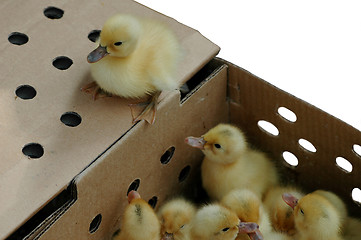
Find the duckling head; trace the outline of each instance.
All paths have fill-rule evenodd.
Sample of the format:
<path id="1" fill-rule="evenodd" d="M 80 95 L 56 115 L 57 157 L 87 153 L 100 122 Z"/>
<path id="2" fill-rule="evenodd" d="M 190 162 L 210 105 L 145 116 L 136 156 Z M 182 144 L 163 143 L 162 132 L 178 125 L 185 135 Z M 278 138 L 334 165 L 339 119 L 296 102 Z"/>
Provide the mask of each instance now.
<path id="1" fill-rule="evenodd" d="M 332 235 L 340 231 L 340 219 L 336 209 L 332 205 L 328 200 L 321 196 L 312 193 L 305 196 L 298 200 L 290 195 L 283 196 L 283 198 L 293 209 L 295 225 L 298 232 L 302 234 L 312 235 L 316 238 L 323 238 L 328 235 Z M 290 200 L 290 202 L 286 201 Z"/>
<path id="2" fill-rule="evenodd" d="M 247 149 L 247 145 L 244 134 L 241 130 L 234 126 L 229 124 L 220 124 L 210 130 L 200 138 L 188 137 L 184 140 L 187 144 L 193 147 L 200 148 L 209 160 L 221 163 L 228 164 L 235 162 L 242 153 Z"/>
<path id="3" fill-rule="evenodd" d="M 160 210 L 159 216 L 161 221 L 161 233 L 163 237 L 162 240 L 166 240 L 175 239 L 173 240 L 183 239 L 186 232 L 189 227 L 189 224 L 194 215 L 196 210 L 194 206 L 190 204 L 186 201 L 182 199 L 176 199 L 163 206 Z"/>
<path id="4" fill-rule="evenodd" d="M 139 39 L 141 35 L 142 28 L 139 20 L 132 16 L 119 14 L 108 19 L 105 23 L 101 31 L 99 41 L 99 46 L 88 55 L 87 59 L 89 63 L 95 63 L 103 58 L 108 55 L 113 57 L 124 58 L 132 54 L 136 48 Z"/>
<path id="5" fill-rule="evenodd" d="M 234 240 L 238 234 L 240 221 L 236 215 L 236 214 L 232 212 L 226 208 L 215 204 L 205 206 L 199 210 L 193 219 L 191 225 L 191 233 L 192 239 L 197 239 L 201 240 L 205 239 L 212 240 Z"/>

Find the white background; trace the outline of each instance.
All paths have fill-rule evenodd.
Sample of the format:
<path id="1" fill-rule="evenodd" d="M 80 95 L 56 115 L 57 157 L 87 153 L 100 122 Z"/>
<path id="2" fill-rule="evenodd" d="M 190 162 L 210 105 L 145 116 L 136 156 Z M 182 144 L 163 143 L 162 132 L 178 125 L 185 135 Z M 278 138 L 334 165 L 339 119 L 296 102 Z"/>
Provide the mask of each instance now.
<path id="1" fill-rule="evenodd" d="M 361 130 L 361 115 L 359 105 L 361 101 L 360 85 L 361 79 L 361 1 L 349 0 L 336 1 L 330 0 L 304 0 L 300 1 L 286 0 L 224 0 L 220 1 L 208 0 L 184 0 L 180 1 L 170 0 L 137 0 L 142 4 L 171 17 L 197 30 L 206 37 L 221 47 L 219 56 L 249 71 L 276 86 L 316 106 Z"/>

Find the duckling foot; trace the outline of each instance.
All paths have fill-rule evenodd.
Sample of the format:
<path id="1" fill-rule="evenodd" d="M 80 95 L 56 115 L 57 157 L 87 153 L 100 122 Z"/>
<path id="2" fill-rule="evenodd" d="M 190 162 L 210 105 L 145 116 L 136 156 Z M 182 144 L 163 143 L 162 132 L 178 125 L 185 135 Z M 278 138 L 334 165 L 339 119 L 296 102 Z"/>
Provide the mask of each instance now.
<path id="1" fill-rule="evenodd" d="M 81 86 L 81 91 L 87 93 L 87 94 L 91 94 L 94 101 L 99 97 L 101 98 L 106 97 L 111 97 L 112 95 L 105 92 L 101 89 L 95 81 L 94 81 L 90 83 L 82 87 Z"/>
<path id="2" fill-rule="evenodd" d="M 158 105 L 158 99 L 160 95 L 161 92 L 156 92 L 151 98 L 149 102 L 145 102 L 136 104 L 129 104 L 129 106 L 131 110 L 133 120 L 132 122 L 133 124 L 143 119 L 149 123 L 152 124 L 155 122 L 157 105 Z M 135 116 L 136 109 L 134 108 L 137 107 L 144 106 L 145 104 L 146 106 L 140 114 L 136 117 Z"/>

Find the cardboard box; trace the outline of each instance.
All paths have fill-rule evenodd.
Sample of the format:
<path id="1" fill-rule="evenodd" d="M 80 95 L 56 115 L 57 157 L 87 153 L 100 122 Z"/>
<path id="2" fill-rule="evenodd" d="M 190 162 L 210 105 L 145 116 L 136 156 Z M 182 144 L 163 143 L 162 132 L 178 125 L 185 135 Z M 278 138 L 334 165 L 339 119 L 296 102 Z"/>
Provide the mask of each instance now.
<path id="1" fill-rule="evenodd" d="M 196 199 L 201 196 L 199 168 L 203 153 L 184 144 L 184 138 L 190 135 L 199 136 L 220 122 L 230 122 L 238 125 L 244 129 L 251 143 L 269 153 L 285 171 L 285 180 L 301 185 L 309 191 L 320 188 L 334 191 L 344 199 L 353 215 L 361 217 L 361 208 L 351 199 L 351 191 L 355 188 L 361 188 L 360 167 L 360 157 L 352 147 L 360 145 L 361 133 L 345 123 L 273 86 L 231 63 L 215 57 L 220 49 L 196 31 L 130 0 L 116 1 L 74 1 L 48 3 L 38 0 L 24 3 L 18 8 L 18 2 L 9 0 L 1 6 L 0 27 L 2 36 L 9 36 L 9 40 L 2 42 L 0 130 L 0 140 L 2 152 L 0 175 L 0 239 L 107 239 L 119 228 L 122 211 L 126 203 L 126 195 L 129 189 L 137 187 L 142 196 L 157 208 L 168 196 L 183 193 Z M 116 98 L 105 98 L 94 101 L 79 90 L 81 86 L 91 81 L 86 56 L 95 46 L 87 37 L 94 30 L 99 30 L 108 17 L 119 12 L 125 12 L 161 20 L 168 24 L 175 32 L 186 52 L 185 57 L 179 67 L 178 78 L 181 83 L 187 82 L 191 89 L 187 95 L 180 94 L 178 90 L 164 93 L 158 106 L 157 119 L 153 126 L 142 121 L 132 126 L 127 100 Z M 271 123 L 278 129 L 279 133 L 276 137 L 261 129 L 258 124 L 261 119 Z M 344 157 L 352 164 L 353 170 L 348 174 L 335 164 L 336 157 Z M 286 151 L 293 152 L 300 163 L 295 167 L 284 162 L 281 154 Z M 288 121 L 277 112 L 281 106 L 292 111 L 298 117 L 295 122 Z M 304 149 L 298 143 L 298 139 L 307 139 L 316 149 L 315 154 Z M 8 22 L 10 14 L 14 19 Z"/>

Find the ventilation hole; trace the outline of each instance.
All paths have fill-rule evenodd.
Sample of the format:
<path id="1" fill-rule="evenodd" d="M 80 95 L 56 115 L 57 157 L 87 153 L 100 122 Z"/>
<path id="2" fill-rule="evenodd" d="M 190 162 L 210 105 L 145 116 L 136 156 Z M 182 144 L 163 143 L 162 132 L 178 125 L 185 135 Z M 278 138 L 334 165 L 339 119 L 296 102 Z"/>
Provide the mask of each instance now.
<path id="1" fill-rule="evenodd" d="M 258 121 L 258 125 L 261 130 L 265 131 L 265 132 L 274 136 L 278 136 L 279 135 L 279 131 L 277 127 L 271 123 L 267 121 L 263 120 L 259 120 L 261 121 Z"/>
<path id="2" fill-rule="evenodd" d="M 98 229 L 101 223 L 102 219 L 102 215 L 100 214 L 98 214 L 92 221 L 90 224 L 89 228 L 89 232 L 92 233 L 96 232 Z"/>
<path id="3" fill-rule="evenodd" d="M 346 171 L 344 172 L 348 173 L 352 172 L 353 167 L 351 163 L 346 159 L 342 157 L 338 157 L 337 156 L 336 161 L 337 166 L 341 168 L 341 170 Z"/>
<path id="4" fill-rule="evenodd" d="M 81 122 L 81 117 L 78 113 L 74 112 L 67 112 L 63 114 L 60 119 L 64 124 L 70 127 L 74 127 L 78 126 Z"/>
<path id="5" fill-rule="evenodd" d="M 180 173 L 178 178 L 179 182 L 183 182 L 188 176 L 190 172 L 191 167 L 188 165 L 186 167 L 182 169 Z"/>
<path id="6" fill-rule="evenodd" d="M 291 166 L 295 167 L 298 166 L 298 159 L 293 153 L 286 151 L 282 154 L 284 160 Z"/>
<path id="7" fill-rule="evenodd" d="M 63 10 L 56 7 L 46 7 L 48 8 L 44 9 L 44 15 L 50 19 L 59 19 L 63 17 L 64 12 Z"/>
<path id="8" fill-rule="evenodd" d="M 361 190 L 358 188 L 354 188 L 352 191 L 351 196 L 352 194 L 352 199 L 359 204 L 361 204 Z"/>
<path id="9" fill-rule="evenodd" d="M 133 190 L 136 191 L 138 190 L 140 183 L 140 179 L 137 179 L 133 181 L 130 185 L 127 192 L 127 197 L 129 193 L 129 192 Z"/>
<path id="10" fill-rule="evenodd" d="M 15 45 L 22 45 L 28 42 L 29 39 L 27 35 L 23 33 L 18 32 L 14 32 L 9 35 L 8 40 L 9 42 Z"/>
<path id="11" fill-rule="evenodd" d="M 16 96 L 20 98 L 25 100 L 32 99 L 36 96 L 36 91 L 32 86 L 28 85 L 22 85 L 18 87 L 15 92 Z"/>
<path id="12" fill-rule="evenodd" d="M 171 147 L 162 155 L 160 160 L 162 164 L 168 164 L 173 156 L 175 149 L 175 147 L 173 146 Z"/>
<path id="13" fill-rule="evenodd" d="M 292 111 L 285 107 L 279 107 L 278 110 L 279 115 L 283 117 L 284 119 L 289 121 L 292 122 L 296 122 L 297 118 L 296 114 Z"/>
<path id="14" fill-rule="evenodd" d="M 149 205 L 154 209 L 156 206 L 158 199 L 156 196 L 153 196 L 148 202 Z"/>
<path id="15" fill-rule="evenodd" d="M 69 68 L 73 63 L 73 61 L 69 58 L 65 56 L 58 56 L 60 57 L 56 57 L 53 61 L 53 66 L 60 70 L 65 70 Z"/>
<path id="16" fill-rule="evenodd" d="M 353 151 L 359 156 L 357 157 L 361 157 L 361 146 L 357 144 L 354 144 L 353 147 Z"/>
<path id="17" fill-rule="evenodd" d="M 22 150 L 23 154 L 29 157 L 30 158 L 38 158 L 42 157 L 44 153 L 44 149 L 43 148 L 40 144 L 36 143 L 29 143 L 24 146 Z"/>
<path id="18" fill-rule="evenodd" d="M 93 42 L 96 42 L 100 35 L 101 30 L 92 30 L 88 35 L 88 39 Z"/>
<path id="19" fill-rule="evenodd" d="M 305 139 L 299 139 L 298 143 L 299 143 L 302 148 L 310 152 L 315 153 L 317 151 L 313 144 L 307 140 Z"/>

